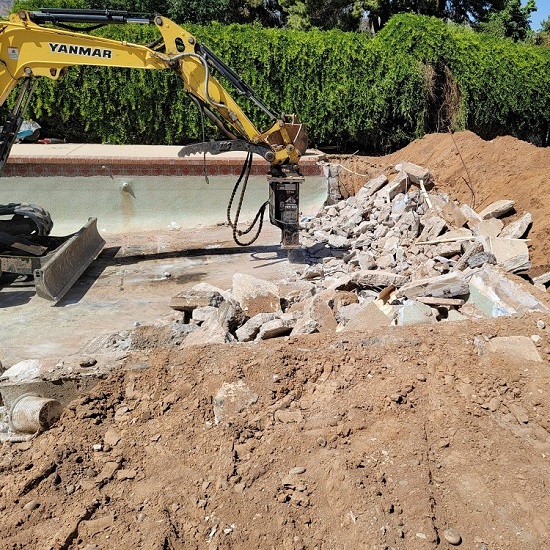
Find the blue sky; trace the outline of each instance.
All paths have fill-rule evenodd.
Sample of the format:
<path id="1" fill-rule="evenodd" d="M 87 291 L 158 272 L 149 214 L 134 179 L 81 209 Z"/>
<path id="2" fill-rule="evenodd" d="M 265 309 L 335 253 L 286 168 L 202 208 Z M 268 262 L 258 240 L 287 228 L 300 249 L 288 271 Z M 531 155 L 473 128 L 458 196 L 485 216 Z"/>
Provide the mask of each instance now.
<path id="1" fill-rule="evenodd" d="M 531 14 L 531 26 L 534 31 L 540 30 L 541 22 L 548 18 L 550 15 L 550 0 L 535 0 L 537 8 L 537 11 Z M 521 2 L 524 4 L 526 2 Z"/>

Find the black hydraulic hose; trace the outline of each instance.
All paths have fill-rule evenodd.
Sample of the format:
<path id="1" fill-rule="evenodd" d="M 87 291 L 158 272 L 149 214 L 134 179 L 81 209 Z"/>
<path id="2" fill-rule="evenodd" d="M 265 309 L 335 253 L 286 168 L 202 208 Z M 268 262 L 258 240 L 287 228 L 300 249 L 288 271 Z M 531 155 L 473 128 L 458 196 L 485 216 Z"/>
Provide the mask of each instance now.
<path id="1" fill-rule="evenodd" d="M 234 242 L 240 246 L 248 246 L 255 242 L 259 236 L 263 226 L 263 222 L 265 210 L 270 201 L 263 203 L 252 222 L 246 230 L 242 231 L 237 229 L 237 226 L 245 194 L 249 176 L 251 171 L 253 155 L 252 153 L 248 153 L 242 168 L 241 173 L 233 189 L 227 209 L 227 218 L 228 224 L 233 228 L 233 236 Z M 238 189 L 242 182 L 243 184 L 234 221 L 231 218 L 231 210 L 234 199 Z M 239 237 L 248 234 L 254 227 L 259 222 L 257 231 L 251 240 L 247 242 L 240 241 Z"/>

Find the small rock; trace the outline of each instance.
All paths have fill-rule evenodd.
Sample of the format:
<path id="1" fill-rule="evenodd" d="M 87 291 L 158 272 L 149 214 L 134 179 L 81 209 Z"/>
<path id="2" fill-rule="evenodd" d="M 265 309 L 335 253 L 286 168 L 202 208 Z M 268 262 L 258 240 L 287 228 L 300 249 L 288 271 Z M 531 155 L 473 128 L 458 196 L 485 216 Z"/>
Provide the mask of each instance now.
<path id="1" fill-rule="evenodd" d="M 67 495 L 69 495 L 73 494 L 75 490 L 75 486 L 73 485 L 67 485 L 65 491 Z"/>
<path id="2" fill-rule="evenodd" d="M 23 506 L 23 509 L 27 511 L 31 511 L 36 509 L 40 507 L 40 503 L 34 499 Z"/>
<path id="3" fill-rule="evenodd" d="M 542 320 L 538 320 L 536 324 L 536 325 L 539 330 L 541 330 L 545 329 L 546 326 L 544 321 Z"/>
<path id="4" fill-rule="evenodd" d="M 95 452 L 98 452 L 102 450 L 103 448 L 104 447 L 100 444 L 95 444 L 92 446 L 92 450 Z"/>
<path id="5" fill-rule="evenodd" d="M 443 533 L 443 535 L 446 541 L 453 545 L 459 545 L 463 541 L 459 532 L 453 529 L 446 529 Z"/>
<path id="6" fill-rule="evenodd" d="M 79 360 L 79 366 L 83 368 L 88 368 L 97 364 L 97 360 L 95 358 L 91 357 L 81 357 Z"/>
<path id="7" fill-rule="evenodd" d="M 532 341 L 536 344 L 540 344 L 542 340 L 541 336 L 537 335 L 533 335 L 530 337 Z"/>
<path id="8" fill-rule="evenodd" d="M 297 467 L 295 467 L 289 470 L 289 474 L 292 475 L 299 475 L 305 472 L 307 468 L 299 466 Z"/>

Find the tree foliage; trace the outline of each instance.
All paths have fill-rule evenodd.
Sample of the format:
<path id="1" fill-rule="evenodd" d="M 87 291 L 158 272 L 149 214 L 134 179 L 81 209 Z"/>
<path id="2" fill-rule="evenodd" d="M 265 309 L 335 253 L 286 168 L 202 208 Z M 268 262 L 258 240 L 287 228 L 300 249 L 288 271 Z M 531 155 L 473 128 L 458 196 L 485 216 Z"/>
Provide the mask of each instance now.
<path id="1" fill-rule="evenodd" d="M 478 25 L 479 29 L 501 38 L 510 38 L 515 41 L 524 41 L 531 34 L 530 21 L 530 17 L 532 12 L 536 11 L 536 7 L 535 0 L 529 0 L 525 6 L 522 5 L 520 0 L 506 0 L 502 10 L 492 12 L 488 15 L 487 20 Z"/>
<path id="2" fill-rule="evenodd" d="M 365 34 L 312 30 L 306 32 L 263 28 L 257 25 L 227 25 L 188 26 L 189 30 L 223 59 L 255 90 L 257 96 L 275 112 L 296 113 L 308 125 L 312 146 L 334 145 L 374 152 L 391 151 L 428 132 L 468 128 L 486 139 L 505 133 L 542 145 L 547 144 L 550 127 L 550 49 L 516 43 L 459 26 L 447 24 L 437 18 L 403 14 L 395 17 L 373 38 Z M 28 116 L 38 121 L 49 135 L 79 142 L 181 144 L 203 139 L 200 114 L 186 95 L 179 77 L 169 71 L 83 67 L 69 69 L 59 83 L 41 79 Z M 155 27 L 112 26 L 94 32 L 119 40 L 147 43 L 157 38 Z M 269 121 L 244 98 L 232 94 L 260 130 L 266 130 Z M 219 137 L 216 128 L 207 126 L 207 138 Z"/>

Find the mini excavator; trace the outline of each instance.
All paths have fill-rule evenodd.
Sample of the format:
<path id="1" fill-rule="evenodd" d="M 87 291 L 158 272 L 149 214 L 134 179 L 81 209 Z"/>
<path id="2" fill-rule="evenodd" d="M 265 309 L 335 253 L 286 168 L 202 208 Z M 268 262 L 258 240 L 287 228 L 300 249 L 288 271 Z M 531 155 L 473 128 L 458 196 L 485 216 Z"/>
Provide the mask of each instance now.
<path id="1" fill-rule="evenodd" d="M 241 78 L 217 56 L 182 27 L 160 15 L 146 15 L 117 10 L 43 9 L 39 11 L 19 11 L 0 23 L 0 105 L 4 105 L 11 92 L 18 88 L 18 93 L 14 106 L 0 130 L 0 173 L 4 168 L 29 104 L 38 78 L 59 79 L 66 68 L 73 66 L 90 66 L 169 70 L 180 76 L 185 92 L 201 111 L 225 136 L 225 140 L 189 145 L 180 150 L 179 157 L 201 152 L 215 154 L 231 151 L 246 152 L 246 160 L 231 198 L 232 202 L 239 184 L 244 190 L 251 170 L 253 153 L 262 156 L 269 164 L 268 175 L 269 197 L 256 216 L 260 228 L 265 208 L 269 205 L 270 222 L 281 229 L 281 244 L 283 248 L 296 248 L 299 244 L 299 189 L 303 179 L 298 168 L 298 161 L 307 148 L 307 129 L 295 115 L 276 114 L 267 107 Z M 91 217 L 85 226 L 74 234 L 64 237 L 50 237 L 53 224 L 48 212 L 36 205 L 12 203 L 0 206 L 0 271 L 34 277 L 37 295 L 56 302 L 65 294 L 102 249 L 105 243 L 97 230 L 97 220 Z M 88 34 L 91 30 L 111 24 L 128 25 L 154 25 L 161 35 L 154 42 L 144 45 L 108 39 Z M 272 124 L 264 131 L 259 131 L 217 79 L 221 75 L 239 95 L 244 96 L 268 116 Z M 236 244 L 247 245 L 257 238 L 259 231 L 251 241 L 244 243 L 239 238 L 246 233 L 236 229 L 240 204 L 234 221 L 228 217 Z"/>

